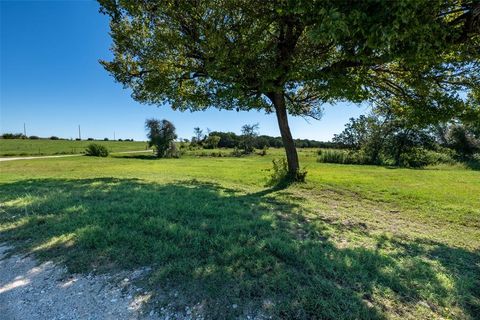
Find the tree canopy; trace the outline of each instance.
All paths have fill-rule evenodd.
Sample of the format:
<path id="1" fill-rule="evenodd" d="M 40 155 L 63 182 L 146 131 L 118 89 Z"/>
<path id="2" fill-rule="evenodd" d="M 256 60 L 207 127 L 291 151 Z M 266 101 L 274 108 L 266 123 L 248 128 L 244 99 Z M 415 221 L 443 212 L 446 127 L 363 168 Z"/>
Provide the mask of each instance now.
<path id="1" fill-rule="evenodd" d="M 480 84 L 480 0 L 448 0 L 362 1 L 278 0 L 274 1 L 252 0 L 172 0 L 160 1 L 100 0 L 102 12 L 110 16 L 114 59 L 101 63 L 123 85 L 132 89 L 134 99 L 141 102 L 159 105 L 167 103 L 175 110 L 202 110 L 212 106 L 221 109 L 249 110 L 254 109 L 276 113 L 287 156 L 290 173 L 294 175 L 298 168 L 298 159 L 288 124 L 287 115 L 320 117 L 323 104 L 339 101 L 369 102 L 420 123 L 444 121 L 454 116 L 478 116 L 478 99 Z"/>

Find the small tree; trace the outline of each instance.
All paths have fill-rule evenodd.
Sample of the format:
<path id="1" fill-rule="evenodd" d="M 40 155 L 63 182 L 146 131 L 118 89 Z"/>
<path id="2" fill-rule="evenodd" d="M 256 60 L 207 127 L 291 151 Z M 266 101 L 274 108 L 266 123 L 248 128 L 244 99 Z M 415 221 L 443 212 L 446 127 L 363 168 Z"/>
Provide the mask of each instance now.
<path id="1" fill-rule="evenodd" d="M 192 144 L 194 144 L 201 145 L 205 139 L 205 135 L 203 134 L 203 130 L 199 127 L 195 127 L 194 130 L 194 137 L 192 137 Z"/>
<path id="2" fill-rule="evenodd" d="M 204 148 L 209 149 L 213 149 L 217 148 L 221 139 L 221 137 L 219 136 L 210 134 L 205 140 L 204 144 Z"/>
<path id="3" fill-rule="evenodd" d="M 177 136 L 175 132 L 175 128 L 173 124 L 169 121 L 165 119 L 161 120 L 153 119 L 147 119 L 145 125 L 148 132 L 147 134 L 149 147 L 155 146 L 156 155 L 159 159 L 167 156 L 171 153 L 168 152 Z"/>
<path id="4" fill-rule="evenodd" d="M 245 154 L 249 154 L 249 153 L 253 152 L 254 148 L 255 139 L 258 135 L 258 131 L 259 125 L 258 123 L 250 125 L 246 124 L 242 126 L 241 147 L 244 151 Z"/>

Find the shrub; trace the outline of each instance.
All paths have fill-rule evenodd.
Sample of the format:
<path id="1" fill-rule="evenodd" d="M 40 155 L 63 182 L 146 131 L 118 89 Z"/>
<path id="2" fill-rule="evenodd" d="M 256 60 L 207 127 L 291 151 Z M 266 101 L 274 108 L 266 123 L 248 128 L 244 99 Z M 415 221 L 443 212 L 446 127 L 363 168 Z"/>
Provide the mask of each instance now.
<path id="1" fill-rule="evenodd" d="M 165 151 L 164 156 L 166 158 L 180 158 L 181 154 L 181 153 L 177 148 L 175 142 L 171 141 L 169 146 L 167 150 Z"/>
<path id="2" fill-rule="evenodd" d="M 237 147 L 235 147 L 231 154 L 233 156 L 237 157 L 241 157 L 243 154 L 242 150 L 241 150 Z"/>
<path id="3" fill-rule="evenodd" d="M 401 154 L 400 158 L 399 165 L 403 167 L 418 168 L 424 167 L 430 164 L 429 157 L 429 155 L 425 149 L 421 148 L 413 148 L 406 152 Z"/>
<path id="4" fill-rule="evenodd" d="M 442 164 L 454 164 L 457 162 L 454 158 L 455 153 L 453 150 L 446 148 L 441 148 L 441 149 L 437 151 L 427 150 L 427 154 L 429 165 Z"/>
<path id="5" fill-rule="evenodd" d="M 106 157 L 110 154 L 109 153 L 108 149 L 104 146 L 99 144 L 94 143 L 90 143 L 85 150 L 85 154 L 88 156 Z"/>
<path id="6" fill-rule="evenodd" d="M 270 169 L 271 173 L 270 177 L 267 183 L 268 186 L 271 186 L 281 188 L 288 186 L 292 181 L 301 182 L 305 182 L 307 171 L 302 169 L 297 172 L 297 177 L 291 177 L 288 171 L 288 166 L 287 162 L 285 158 L 277 159 L 272 160 L 272 169 Z"/>
<path id="7" fill-rule="evenodd" d="M 267 155 L 267 152 L 268 148 L 265 144 L 262 149 L 258 154 L 261 156 L 263 156 Z"/>

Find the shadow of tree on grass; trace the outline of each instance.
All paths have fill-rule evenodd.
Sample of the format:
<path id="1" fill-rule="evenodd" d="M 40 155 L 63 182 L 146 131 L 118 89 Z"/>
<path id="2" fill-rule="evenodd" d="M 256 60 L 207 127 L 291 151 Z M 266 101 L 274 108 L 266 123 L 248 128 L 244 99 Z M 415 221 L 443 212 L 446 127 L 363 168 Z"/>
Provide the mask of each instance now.
<path id="1" fill-rule="evenodd" d="M 0 197 L 4 211 L 0 217 L 0 241 L 14 241 L 17 250 L 34 253 L 41 259 L 52 259 L 66 264 L 71 272 L 87 272 L 93 269 L 100 272 L 149 266 L 153 267 L 144 284 L 155 293 L 161 290 L 179 291 L 183 299 L 175 299 L 178 307 L 201 301 L 209 318 L 230 318 L 258 312 L 280 318 L 311 319 L 382 319 L 393 311 L 397 316 L 410 315 L 419 308 L 427 308 L 426 314 L 473 317 L 478 313 L 478 273 L 480 262 L 479 254 L 434 243 L 425 244 L 403 240 L 394 241 L 379 237 L 376 248 L 358 247 L 341 247 L 331 239 L 328 224 L 310 223 L 302 217 L 302 207 L 296 203 L 277 200 L 272 189 L 246 194 L 214 184 L 190 181 L 167 184 L 148 183 L 137 179 L 98 178 L 94 179 L 60 180 L 56 179 L 28 180 L 2 185 Z M 455 261 L 455 257 L 466 259 L 469 263 Z M 423 301 L 429 305 L 417 305 Z"/>
<path id="2" fill-rule="evenodd" d="M 118 154 L 116 155 L 112 155 L 113 158 L 128 159 L 148 160 L 159 160 L 162 159 L 157 157 L 153 154 L 124 154 L 118 155 Z"/>

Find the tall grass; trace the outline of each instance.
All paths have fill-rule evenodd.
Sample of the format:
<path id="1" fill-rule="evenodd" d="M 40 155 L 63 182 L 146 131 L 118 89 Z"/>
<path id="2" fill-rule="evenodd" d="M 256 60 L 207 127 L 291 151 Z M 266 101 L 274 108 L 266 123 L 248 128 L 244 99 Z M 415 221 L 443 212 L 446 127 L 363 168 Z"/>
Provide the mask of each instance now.
<path id="1" fill-rule="evenodd" d="M 327 163 L 350 164 L 368 164 L 366 157 L 362 156 L 360 153 L 352 151 L 345 150 L 331 149 L 319 149 L 317 161 L 323 163 Z"/>

